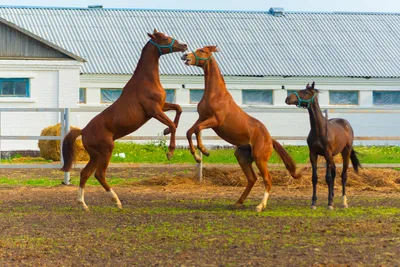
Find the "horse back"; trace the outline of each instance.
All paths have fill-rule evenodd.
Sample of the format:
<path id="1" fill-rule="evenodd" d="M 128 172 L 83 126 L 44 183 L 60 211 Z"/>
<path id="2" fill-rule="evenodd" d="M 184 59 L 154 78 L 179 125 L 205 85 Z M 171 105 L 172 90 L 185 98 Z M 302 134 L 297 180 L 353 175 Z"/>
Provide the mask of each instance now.
<path id="1" fill-rule="evenodd" d="M 340 118 L 333 118 L 328 121 L 329 122 L 328 129 L 329 131 L 329 128 L 333 128 L 331 129 L 336 132 L 336 131 L 349 132 L 353 133 L 353 130 L 350 124 L 347 120 Z"/>

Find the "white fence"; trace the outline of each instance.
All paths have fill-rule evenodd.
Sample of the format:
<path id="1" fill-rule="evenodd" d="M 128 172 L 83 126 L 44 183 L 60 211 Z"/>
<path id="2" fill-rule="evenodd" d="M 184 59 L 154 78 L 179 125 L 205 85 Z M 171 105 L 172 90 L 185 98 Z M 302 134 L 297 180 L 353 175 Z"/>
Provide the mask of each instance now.
<path id="1" fill-rule="evenodd" d="M 1 150 L 1 140 L 63 140 L 70 127 L 70 112 L 95 112 L 93 111 L 101 112 L 104 108 L 94 109 L 76 108 L 72 109 L 52 108 L 0 108 L 0 152 Z M 61 136 L 3 136 L 1 130 L 1 118 L 2 113 L 6 113 L 9 112 L 59 112 L 61 125 Z M 393 113 L 400 114 L 400 109 L 364 108 L 329 108 L 324 111 L 331 113 L 339 112 L 342 113 Z M 61 159 L 60 163 L 54 164 L 1 164 L 1 152 L 0 155 L 0 169 L 14 169 L 19 168 L 23 169 L 34 168 L 61 168 L 63 164 L 62 151 L 62 146 L 60 147 L 61 155 Z M 400 136 L 355 136 L 355 140 L 393 140 L 400 141 Z M 160 136 L 134 136 L 129 135 L 118 140 L 143 141 L 160 140 Z M 271 137 L 277 140 L 306 140 L 307 136 L 273 136 Z M 217 136 L 203 136 L 202 140 L 222 140 Z M 70 173 L 64 173 L 64 183 L 69 185 Z M 202 163 L 197 164 L 198 176 L 201 181 L 201 177 Z M 278 109 L 269 109 L 261 111 L 265 112 L 277 112 Z M 186 136 L 177 136 L 176 140 L 186 140 Z M 283 109 L 287 112 L 294 112 L 294 109 Z M 278 110 L 282 113 L 282 108 Z M 196 139 L 194 135 L 192 139 Z"/>

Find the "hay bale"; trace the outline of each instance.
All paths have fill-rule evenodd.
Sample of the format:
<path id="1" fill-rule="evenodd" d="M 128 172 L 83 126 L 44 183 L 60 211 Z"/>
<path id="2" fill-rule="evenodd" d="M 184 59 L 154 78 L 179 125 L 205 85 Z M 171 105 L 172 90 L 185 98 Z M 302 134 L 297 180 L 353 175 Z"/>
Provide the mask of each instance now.
<path id="1" fill-rule="evenodd" d="M 60 159 L 60 140 L 39 140 L 38 144 L 42 157 L 48 160 L 59 161 Z M 87 152 L 84 148 L 81 140 L 76 140 L 76 149 L 75 153 L 76 157 L 76 161 L 89 161 L 89 156 Z M 41 133 L 41 136 L 60 136 L 61 132 L 61 125 L 59 122 L 58 124 L 44 128 Z M 76 129 L 76 127 L 70 127 L 70 129 Z"/>

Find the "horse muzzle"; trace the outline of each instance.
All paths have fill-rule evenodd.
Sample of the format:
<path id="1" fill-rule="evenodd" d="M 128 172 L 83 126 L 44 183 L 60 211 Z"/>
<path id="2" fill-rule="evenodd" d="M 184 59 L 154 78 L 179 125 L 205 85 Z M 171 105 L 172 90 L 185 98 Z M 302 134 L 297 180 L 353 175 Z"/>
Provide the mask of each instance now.
<path id="1" fill-rule="evenodd" d="M 182 42 L 178 40 L 177 39 L 178 47 L 179 51 L 184 52 L 188 50 L 188 46 L 187 44 Z"/>

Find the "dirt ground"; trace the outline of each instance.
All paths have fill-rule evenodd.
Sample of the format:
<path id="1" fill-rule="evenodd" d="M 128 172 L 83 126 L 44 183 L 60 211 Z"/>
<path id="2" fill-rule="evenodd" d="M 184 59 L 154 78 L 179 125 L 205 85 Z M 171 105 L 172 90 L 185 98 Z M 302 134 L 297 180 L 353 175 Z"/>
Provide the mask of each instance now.
<path id="1" fill-rule="evenodd" d="M 114 207 L 100 185 L 86 187 L 85 196 L 91 212 L 84 212 L 76 202 L 77 185 L 61 185 L 48 187 L 14 186 L 6 185 L 0 186 L 0 266 L 7 266 L 328 266 L 400 266 L 400 172 L 395 170 L 362 170 L 360 176 L 350 172 L 348 191 L 349 209 L 342 209 L 340 199 L 340 174 L 336 179 L 335 211 L 326 211 L 327 192 L 322 169 L 318 189 L 319 205 L 316 211 L 309 210 L 311 194 L 310 169 L 303 169 L 304 175 L 300 180 L 292 180 L 283 169 L 272 169 L 273 185 L 271 197 L 266 211 L 259 213 L 253 211 L 263 195 L 263 184 L 258 180 L 243 208 L 235 211 L 232 206 L 244 189 L 245 180 L 239 168 L 231 165 L 210 166 L 203 169 L 204 181 L 200 184 L 194 181 L 195 169 L 191 166 L 150 166 L 138 165 L 133 168 L 108 168 L 108 178 L 125 178 L 127 182 L 113 186 L 124 206 L 122 212 Z M 56 170 L 0 170 L 0 177 L 18 178 L 22 180 L 44 177 L 62 181 L 62 173 Z M 76 183 L 80 171 L 76 168 L 71 174 L 71 180 Z"/>

